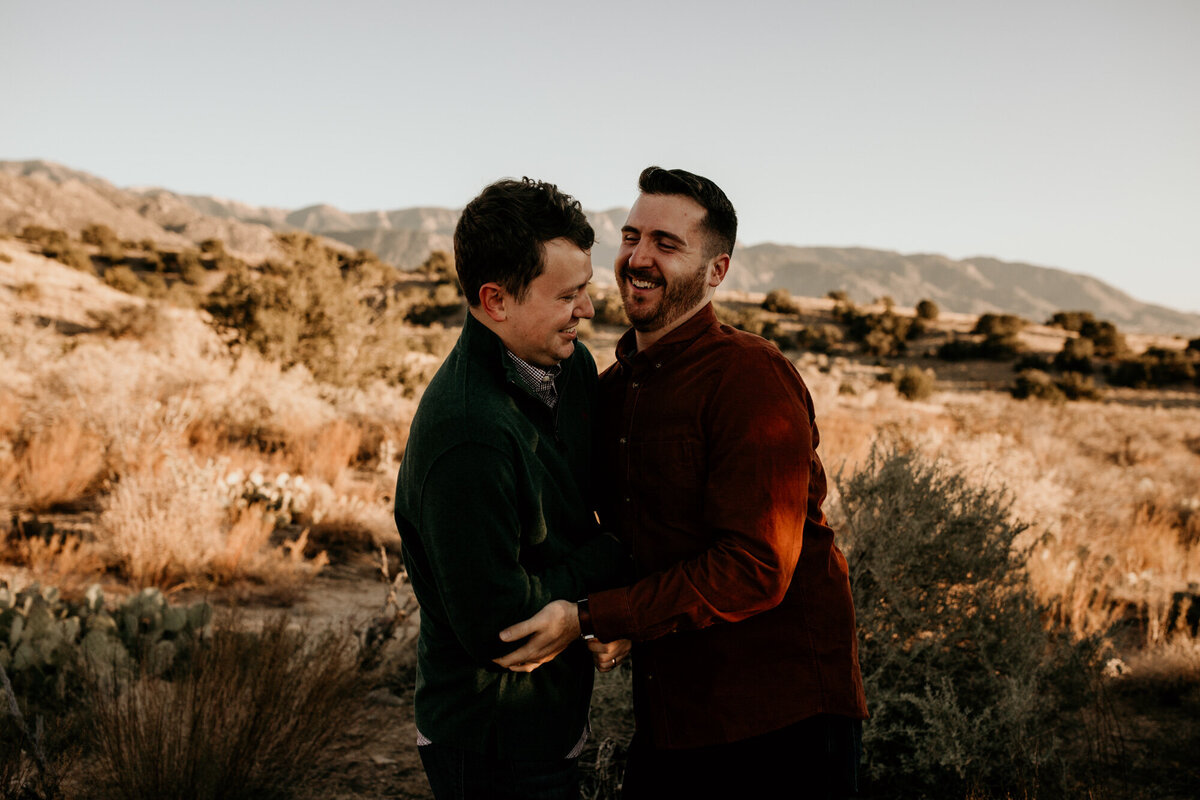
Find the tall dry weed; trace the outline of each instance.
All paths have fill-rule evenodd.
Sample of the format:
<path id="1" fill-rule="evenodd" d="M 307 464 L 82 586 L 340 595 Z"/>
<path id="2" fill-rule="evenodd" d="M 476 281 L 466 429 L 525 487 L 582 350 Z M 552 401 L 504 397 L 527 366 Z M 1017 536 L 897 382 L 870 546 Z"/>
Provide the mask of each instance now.
<path id="1" fill-rule="evenodd" d="M 22 505 L 34 511 L 44 511 L 57 506 L 76 502 L 93 490 L 103 476 L 105 465 L 105 449 L 102 439 L 75 416 L 67 416 L 54 423 L 36 431 L 24 445 L 17 461 L 17 484 Z"/>
<path id="2" fill-rule="evenodd" d="M 269 544 L 275 518 L 257 509 L 240 510 L 231 501 L 221 470 L 215 464 L 199 465 L 186 456 L 169 455 L 145 470 L 125 477 L 107 499 L 98 526 L 98 536 L 112 563 L 134 584 L 168 587 L 186 583 L 209 585 L 248 580 L 287 588 L 317 572 L 324 563 L 322 559 L 306 560 L 296 557 L 296 542 L 275 546 Z"/>
<path id="3" fill-rule="evenodd" d="M 293 438 L 290 450 L 298 473 L 336 486 L 343 472 L 357 455 L 362 435 L 360 428 L 343 419 L 335 419 L 315 429 Z"/>
<path id="4" fill-rule="evenodd" d="M 193 800 L 231 800 L 291 797 L 327 761 L 330 745 L 347 730 L 354 718 L 359 677 L 353 638 L 337 632 L 294 629 L 284 615 L 267 620 L 260 632 L 250 631 L 237 619 L 220 622 L 210 637 L 198 643 L 187 666 L 164 679 L 147 672 L 128 681 L 106 670 L 94 678 L 87 699 L 90 713 L 87 739 L 96 754 L 95 783 L 111 794 L 132 800 L 158 800 L 166 797 Z"/>

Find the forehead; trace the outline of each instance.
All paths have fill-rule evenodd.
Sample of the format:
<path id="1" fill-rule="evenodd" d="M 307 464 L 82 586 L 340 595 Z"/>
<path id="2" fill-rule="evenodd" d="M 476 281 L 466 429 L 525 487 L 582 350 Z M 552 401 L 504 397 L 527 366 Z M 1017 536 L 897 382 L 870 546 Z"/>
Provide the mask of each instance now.
<path id="1" fill-rule="evenodd" d="M 682 195 L 640 194 L 631 209 L 626 225 L 644 233 L 655 231 L 664 231 L 686 240 L 696 238 L 700 225 L 706 214 L 706 210 L 697 202 L 691 198 Z"/>
<path id="2" fill-rule="evenodd" d="M 544 271 L 533 281 L 542 283 L 553 291 L 570 289 L 590 281 L 592 274 L 591 255 L 566 238 L 556 238 L 543 243 L 544 263 Z"/>

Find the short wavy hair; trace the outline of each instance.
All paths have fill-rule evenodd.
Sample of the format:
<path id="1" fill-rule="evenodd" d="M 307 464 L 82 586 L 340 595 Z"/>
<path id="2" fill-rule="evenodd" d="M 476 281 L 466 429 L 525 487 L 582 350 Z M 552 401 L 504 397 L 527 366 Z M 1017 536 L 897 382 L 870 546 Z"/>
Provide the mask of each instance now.
<path id="1" fill-rule="evenodd" d="M 520 180 L 502 179 L 488 186 L 464 208 L 454 233 L 454 254 L 459 281 L 470 305 L 478 306 L 480 287 L 489 282 L 498 283 L 519 301 L 525 299 L 531 282 L 544 272 L 544 243 L 557 238 L 565 238 L 584 251 L 590 251 L 596 237 L 578 201 L 561 191 L 553 184 L 524 177 Z"/>
<path id="2" fill-rule="evenodd" d="M 679 169 L 666 169 L 656 166 L 649 166 L 639 176 L 638 186 L 641 193 L 656 195 L 679 195 L 689 197 L 705 209 L 706 213 L 700 224 L 706 236 L 705 258 L 709 258 L 721 254 L 732 255 L 737 233 L 737 218 L 735 209 L 723 191 L 710 179 Z"/>

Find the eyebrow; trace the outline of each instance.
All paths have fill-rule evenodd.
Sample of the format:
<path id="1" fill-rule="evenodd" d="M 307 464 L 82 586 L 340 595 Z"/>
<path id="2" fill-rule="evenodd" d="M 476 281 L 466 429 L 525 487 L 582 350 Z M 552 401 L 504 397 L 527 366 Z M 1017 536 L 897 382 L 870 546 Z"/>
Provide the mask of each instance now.
<path id="1" fill-rule="evenodd" d="M 678 244 L 686 246 L 686 241 L 681 237 L 668 231 L 659 229 L 651 231 L 644 235 L 659 239 L 667 239 L 678 243 Z M 632 232 L 641 235 L 642 232 L 634 226 L 626 225 L 621 228 L 622 233 Z"/>

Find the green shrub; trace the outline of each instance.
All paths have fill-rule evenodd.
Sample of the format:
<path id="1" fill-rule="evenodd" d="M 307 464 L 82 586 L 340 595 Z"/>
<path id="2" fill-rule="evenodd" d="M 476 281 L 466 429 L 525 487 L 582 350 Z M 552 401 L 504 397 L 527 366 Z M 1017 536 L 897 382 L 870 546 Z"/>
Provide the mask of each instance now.
<path id="1" fill-rule="evenodd" d="M 598 324 L 628 328 L 630 323 L 624 309 L 623 303 L 616 292 L 593 298 L 593 303 L 595 311 L 594 322 Z"/>
<path id="2" fill-rule="evenodd" d="M 917 401 L 929 398 L 933 393 L 935 387 L 936 377 L 932 370 L 923 370 L 913 366 L 909 366 L 892 374 L 892 379 L 900 395 L 911 401 Z"/>
<path id="3" fill-rule="evenodd" d="M 1010 504 L 1002 492 L 974 486 L 962 475 L 894 447 L 874 450 L 863 468 L 847 480 L 839 479 L 849 569 L 861 644 L 859 655 L 871 716 L 864 728 L 864 762 L 867 775 L 889 797 L 1056 797 L 1068 794 L 1063 742 L 1077 742 L 1086 736 L 1081 711 L 1092 701 L 1098 665 L 1092 641 L 1076 642 L 1046 629 L 1024 570 L 1024 556 L 1014 545 L 1025 526 L 1010 520 Z"/>
<path id="4" fill-rule="evenodd" d="M 204 280 L 206 273 L 199 254 L 193 250 L 185 250 L 178 258 L 177 266 L 181 279 L 186 283 L 193 286 L 200 284 Z"/>
<path id="5" fill-rule="evenodd" d="M 395 294 L 392 285 L 360 285 L 357 281 L 364 278 L 364 264 L 355 265 L 353 258 L 322 245 L 316 238 L 306 234 L 287 234 L 277 237 L 286 257 L 281 261 L 268 261 L 256 270 L 228 256 L 223 265 L 226 275 L 220 286 L 209 295 L 204 305 L 217 327 L 231 334 L 232 346 L 249 346 L 285 367 L 304 364 L 317 379 L 337 385 L 357 385 L 377 379 L 398 385 L 414 379 L 410 365 L 397 355 L 413 349 L 414 340 L 420 338 L 405 329 L 405 316 L 427 314 L 431 320 L 445 315 L 447 308 L 462 308 L 456 289 L 445 282 L 431 290 L 414 288 L 411 297 Z"/>
<path id="6" fill-rule="evenodd" d="M 1080 332 L 1086 324 L 1094 324 L 1096 320 L 1092 312 L 1084 311 L 1061 311 L 1056 313 L 1046 322 L 1046 326 L 1059 327 L 1069 331 Z"/>
<path id="7" fill-rule="evenodd" d="M 1018 358 L 1013 366 L 1013 372 L 1020 372 L 1031 369 L 1046 372 L 1052 369 L 1052 363 L 1051 359 L 1043 355 L 1035 353 L 1026 353 Z"/>
<path id="8" fill-rule="evenodd" d="M 1002 333 L 987 333 L 981 341 L 954 336 L 943 343 L 937 350 L 937 356 L 944 360 L 956 361 L 977 359 L 1003 361 L 1017 358 L 1024 348 L 1016 334 Z"/>
<path id="9" fill-rule="evenodd" d="M 122 264 L 113 266 L 105 270 L 103 277 L 104 282 L 109 286 L 119 291 L 136 296 L 145 297 L 149 295 L 149 288 L 130 267 Z"/>
<path id="10" fill-rule="evenodd" d="M 65 231 L 36 226 L 25 226 L 19 237 L 39 246 L 42 255 L 60 262 L 75 269 L 91 274 L 95 274 L 95 268 L 88 253 L 73 242 Z"/>
<path id="11" fill-rule="evenodd" d="M 1079 337 L 1066 340 L 1061 350 L 1054 358 L 1053 363 L 1054 367 L 1060 371 L 1067 371 L 1085 374 L 1090 374 L 1093 370 L 1092 360 L 1095 354 L 1095 343 L 1090 339 Z"/>
<path id="12" fill-rule="evenodd" d="M 749 307 L 741 309 L 713 302 L 713 306 L 718 320 L 722 323 L 756 335 L 762 335 L 768 321 L 764 313 L 759 308 Z"/>
<path id="13" fill-rule="evenodd" d="M 851 306 L 840 309 L 840 319 L 847 327 L 847 338 L 862 343 L 864 352 L 878 357 L 891 357 L 899 355 L 906 351 L 908 339 L 913 330 L 913 318 L 898 315 L 890 310 L 879 313 L 862 313 Z"/>
<path id="14" fill-rule="evenodd" d="M 934 301 L 927 299 L 923 299 L 917 303 L 915 310 L 918 318 L 927 321 L 933 321 L 937 319 L 940 314 L 940 308 Z"/>
<path id="15" fill-rule="evenodd" d="M 1108 380 L 1112 385 L 1139 388 L 1158 388 L 1182 384 L 1194 381 L 1197 376 L 1196 366 L 1184 351 L 1152 347 L 1136 358 L 1121 361 L 1108 373 Z"/>
<path id="16" fill-rule="evenodd" d="M 796 348 L 819 353 L 827 353 L 842 341 L 842 330 L 836 326 L 828 323 L 816 326 L 808 326 L 800 328 L 795 335 Z"/>
<path id="17" fill-rule="evenodd" d="M 801 309 L 787 289 L 780 288 L 776 288 L 767 293 L 761 305 L 762 309 L 772 312 L 784 314 L 797 314 Z"/>
<path id="18" fill-rule="evenodd" d="M 1074 371 L 1067 371 L 1056 381 L 1056 385 L 1063 393 L 1068 400 L 1097 400 L 1101 398 L 1101 393 L 1090 376 Z"/>
<path id="19" fill-rule="evenodd" d="M 1106 321 L 1084 320 L 1081 324 L 1079 333 L 1081 337 L 1091 340 L 1094 346 L 1096 356 L 1103 358 L 1118 358 L 1129 351 L 1124 337 L 1112 323 Z"/>
<path id="20" fill-rule="evenodd" d="M 993 338 L 1007 338 L 1014 337 L 1028 326 L 1028 322 L 1019 316 L 1008 314 L 985 313 L 978 318 L 971 332 Z"/>
<path id="21" fill-rule="evenodd" d="M 1066 395 L 1050 375 L 1040 370 L 1030 369 L 1022 371 L 1018 374 L 1010 391 L 1013 397 L 1019 399 L 1037 398 L 1054 402 L 1061 402 L 1066 399 Z"/>

